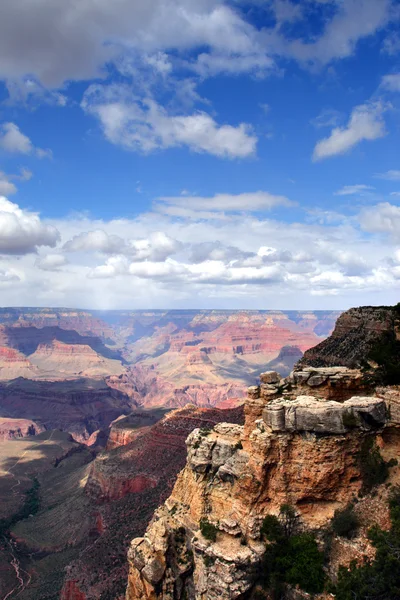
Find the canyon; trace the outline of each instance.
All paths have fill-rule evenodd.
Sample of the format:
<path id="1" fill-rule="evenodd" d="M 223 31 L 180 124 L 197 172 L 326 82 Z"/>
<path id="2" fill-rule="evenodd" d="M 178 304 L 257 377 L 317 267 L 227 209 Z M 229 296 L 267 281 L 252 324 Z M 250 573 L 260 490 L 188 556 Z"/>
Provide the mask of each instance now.
<path id="1" fill-rule="evenodd" d="M 306 312 L 286 311 L 108 311 L 104 312 L 63 309 L 7 308 L 0 310 L 0 417 L 32 420 L 47 429 L 58 428 L 72 433 L 77 441 L 87 442 L 96 431 L 107 429 L 112 421 L 122 415 L 127 415 L 137 407 L 182 407 L 189 403 L 199 406 L 233 407 L 241 403 L 246 389 L 267 365 L 275 366 L 286 376 L 304 352 L 330 334 L 339 313 L 332 311 Z"/>
<path id="2" fill-rule="evenodd" d="M 63 309 L 1 309 L 0 315 L 0 419 L 2 471 L 0 475 L 0 509 L 5 533 L 2 538 L 2 570 L 6 575 L 1 592 L 27 600 L 120 600 L 124 597 L 129 567 L 126 557 L 131 540 L 143 534 L 155 510 L 167 499 L 186 460 L 186 440 L 194 430 L 211 431 L 215 425 L 227 423 L 240 428 L 244 425 L 243 405 L 247 387 L 255 382 L 265 368 L 276 368 L 286 377 L 305 351 L 326 338 L 333 328 L 339 313 L 334 312 L 232 311 L 112 311 L 104 313 Z M 34 512 L 27 517 L 25 508 L 36 485 L 38 489 L 38 500 Z"/>
<path id="3" fill-rule="evenodd" d="M 260 375 L 260 384 L 248 388 L 244 425 L 220 423 L 210 431 L 194 430 L 187 439 L 187 461 L 168 499 L 156 512 L 144 536 L 132 540 L 128 556 L 130 566 L 126 599 L 131 600 L 218 600 L 274 598 L 273 581 L 266 582 L 272 542 L 265 538 L 266 523 L 274 523 L 275 530 L 285 524 L 284 515 L 291 515 L 293 526 L 303 533 L 293 538 L 314 545 L 314 557 L 320 552 L 320 578 L 313 591 L 311 570 L 304 576 L 301 569 L 284 580 L 279 597 L 298 599 L 308 597 L 299 586 L 318 593 L 317 598 L 333 598 L 329 592 L 323 592 L 323 580 L 329 576 L 335 583 L 340 563 L 348 567 L 352 559 L 361 564 L 374 558 L 374 547 L 367 533 L 371 525 L 387 530 L 390 525 L 388 507 L 389 489 L 400 482 L 400 471 L 397 460 L 400 450 L 400 369 L 397 351 L 400 322 L 398 307 L 365 308 L 351 310 L 340 316 L 332 336 L 306 353 L 289 377 L 281 378 L 277 372 L 268 371 Z M 350 541 L 331 530 L 333 517 L 346 510 L 354 511 L 357 532 Z"/>

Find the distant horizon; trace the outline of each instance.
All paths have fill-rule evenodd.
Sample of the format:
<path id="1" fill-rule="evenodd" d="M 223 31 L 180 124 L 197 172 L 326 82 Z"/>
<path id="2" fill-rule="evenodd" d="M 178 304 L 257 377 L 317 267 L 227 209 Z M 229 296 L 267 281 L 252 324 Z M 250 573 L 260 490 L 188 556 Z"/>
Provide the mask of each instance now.
<path id="1" fill-rule="evenodd" d="M 7 310 L 43 310 L 48 309 L 72 311 L 102 312 L 146 312 L 144 311 L 154 312 L 176 311 L 195 312 L 269 312 L 343 312 L 350 309 L 311 308 L 309 309 L 284 308 L 286 309 L 274 308 L 201 308 L 192 307 L 188 308 L 182 307 L 176 308 L 120 308 L 116 309 L 112 308 L 108 309 L 85 308 L 74 306 L 67 306 L 45 305 L 41 306 L 27 305 L 20 305 L 16 306 L 0 306 L 0 311 Z M 362 306 L 370 306 L 368 305 L 359 305 Z M 373 305 L 378 307 L 379 305 Z"/>

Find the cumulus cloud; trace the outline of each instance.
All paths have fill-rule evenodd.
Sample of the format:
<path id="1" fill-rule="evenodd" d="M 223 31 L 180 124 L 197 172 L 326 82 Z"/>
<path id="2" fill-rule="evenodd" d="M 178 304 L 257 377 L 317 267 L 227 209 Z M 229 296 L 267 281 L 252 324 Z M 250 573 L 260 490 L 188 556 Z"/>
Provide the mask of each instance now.
<path id="1" fill-rule="evenodd" d="M 219 0 L 150 0 L 145 3 L 138 0 L 118 0 L 111 9 L 107 0 L 81 0 L 78 11 L 74 0 L 66 0 L 56 5 L 50 0 L 42 0 L 40 9 L 21 0 L 16 0 L 4 7 L 0 28 L 0 76 L 10 79 L 32 74 L 47 86 L 58 86 L 66 80 L 90 79 L 99 75 L 102 67 L 105 63 L 118 58 L 122 49 L 136 48 L 148 53 L 172 48 L 179 50 L 200 47 L 209 47 L 219 52 L 248 54 L 254 45 L 256 34 L 255 28 L 230 7 Z"/>
<path id="2" fill-rule="evenodd" d="M 129 240 L 127 247 L 127 252 L 131 257 L 133 261 L 138 262 L 145 261 L 162 262 L 172 255 L 176 254 L 181 249 L 182 244 L 165 233 L 163 232 L 154 232 L 147 239 L 133 240 Z"/>
<path id="3" fill-rule="evenodd" d="M 193 244 L 191 250 L 190 262 L 197 264 L 208 260 L 229 262 L 243 260 L 256 256 L 253 252 L 246 252 L 234 246 L 226 246 L 217 240 L 218 241 L 212 241 Z"/>
<path id="4" fill-rule="evenodd" d="M 2 289 L 4 304 L 20 304 L 20 298 L 34 296 L 37 305 L 78 306 L 90 308 L 139 308 L 145 305 L 160 308 L 168 306 L 199 307 L 199 300 L 208 306 L 256 308 L 266 303 L 286 308 L 315 308 L 312 296 L 320 296 L 319 306 L 329 308 L 366 302 L 395 302 L 400 274 L 400 267 L 394 258 L 399 245 L 400 216 L 396 207 L 384 210 L 379 206 L 364 208 L 358 219 L 338 219 L 324 223 L 299 223 L 289 217 L 281 221 L 250 213 L 228 216 L 221 228 L 221 221 L 193 218 L 189 221 L 176 219 L 157 213 L 146 213 L 131 219 L 93 220 L 85 215 L 56 220 L 50 224 L 59 230 L 63 240 L 86 239 L 82 234 L 101 231 L 109 237 L 117 236 L 121 243 L 120 248 L 100 245 L 84 244 L 76 253 L 68 253 L 68 268 L 63 267 L 65 249 L 58 244 L 53 252 L 40 251 L 38 257 L 31 254 L 0 257 L 0 271 L 7 273 Z M 337 298 L 336 304 L 331 305 L 331 297 Z M 380 213 L 380 222 L 373 210 Z M 361 222 L 361 232 L 357 222 Z"/>
<path id="5" fill-rule="evenodd" d="M 360 226 L 366 231 L 374 233 L 383 233 L 388 234 L 395 238 L 400 239 L 400 207 L 384 202 L 372 207 L 365 208 L 360 215 Z"/>
<path id="6" fill-rule="evenodd" d="M 361 195 L 366 192 L 369 192 L 375 189 L 374 187 L 369 185 L 363 184 L 357 184 L 355 185 L 348 185 L 343 187 L 337 191 L 336 190 L 335 195 Z"/>
<path id="7" fill-rule="evenodd" d="M 75 236 L 64 244 L 63 249 L 68 252 L 100 252 L 105 254 L 129 256 L 132 261 L 141 261 L 150 260 L 156 262 L 162 262 L 168 257 L 174 254 L 180 250 L 182 244 L 169 236 L 163 232 L 154 232 L 150 234 L 148 238 L 138 239 L 130 239 L 126 240 L 117 235 L 108 234 L 105 230 L 98 230 L 83 232 Z M 112 260 L 107 265 L 114 264 Z"/>
<path id="8" fill-rule="evenodd" d="M 348 123 L 346 127 L 337 127 L 332 130 L 330 136 L 319 141 L 314 148 L 313 158 L 314 162 L 329 157 L 346 153 L 359 143 L 365 140 L 373 140 L 382 137 L 386 134 L 385 123 L 383 118 L 383 114 L 388 107 L 381 102 L 362 104 L 354 108 L 352 112 Z"/>
<path id="9" fill-rule="evenodd" d="M 7 254 L 24 254 L 36 251 L 37 247 L 42 246 L 47 246 L 54 247 L 59 239 L 60 235 L 54 226 L 43 223 L 37 213 L 33 213 L 26 210 L 22 210 L 18 205 L 11 202 L 4 197 L 0 197 L 0 253 Z"/>
<path id="10" fill-rule="evenodd" d="M 83 232 L 75 236 L 64 244 L 64 250 L 71 252 L 94 251 L 101 252 L 107 254 L 119 253 L 125 244 L 124 240 L 119 237 L 114 235 L 110 235 L 103 230 L 93 230 L 95 231 Z"/>
<path id="11" fill-rule="evenodd" d="M 238 69 L 261 70 L 270 68 L 271 56 L 289 56 L 305 63 L 318 62 L 325 64 L 334 59 L 351 55 L 358 42 L 386 25 L 391 17 L 391 0 L 349 0 L 345 2 L 324 3 L 332 10 L 325 11 L 323 30 L 311 40 L 287 38 L 281 25 L 298 20 L 304 10 L 303 5 L 285 0 L 276 0 L 268 5 L 274 9 L 276 24 L 261 31 L 252 25 L 232 4 L 222 0 L 149 0 L 145 3 L 138 0 L 116 0 L 111 9 L 108 0 L 80 0 L 78 9 L 73 0 L 56 3 L 51 0 L 42 0 L 40 6 L 21 0 L 14 0 L 3 7 L 0 29 L 0 77 L 13 80 L 27 76 L 34 77 L 47 86 L 58 87 L 66 80 L 84 80 L 100 76 L 103 65 L 118 59 L 123 51 L 128 52 L 132 49 L 151 54 L 160 51 L 178 51 L 198 49 L 206 56 L 207 69 L 212 73 L 219 69 L 232 71 L 236 61 Z M 308 2 L 306 9 L 312 11 L 316 3 Z"/>
<path id="12" fill-rule="evenodd" d="M 108 141 L 129 150 L 148 153 L 158 149 L 185 146 L 195 152 L 212 154 L 222 158 L 242 158 L 255 154 L 257 138 L 248 124 L 242 123 L 236 126 L 224 124 L 220 125 L 206 112 L 198 112 L 188 115 L 169 115 L 166 110 L 150 98 L 141 99 L 133 97 L 127 87 L 116 85 L 105 86 L 93 85 L 86 91 L 82 104 L 83 109 L 98 118 Z"/>
<path id="13" fill-rule="evenodd" d="M 66 265 L 68 261 L 67 261 L 66 257 L 60 254 L 49 254 L 40 258 L 36 259 L 35 264 L 39 269 L 46 271 L 55 271 L 59 270 L 62 266 Z"/>
<path id="14" fill-rule="evenodd" d="M 17 125 L 11 122 L 2 123 L 0 130 L 0 148 L 10 153 L 29 155 L 27 154 L 34 154 L 39 158 L 51 158 L 52 154 L 51 150 L 34 147 L 29 137 L 22 133 Z"/>

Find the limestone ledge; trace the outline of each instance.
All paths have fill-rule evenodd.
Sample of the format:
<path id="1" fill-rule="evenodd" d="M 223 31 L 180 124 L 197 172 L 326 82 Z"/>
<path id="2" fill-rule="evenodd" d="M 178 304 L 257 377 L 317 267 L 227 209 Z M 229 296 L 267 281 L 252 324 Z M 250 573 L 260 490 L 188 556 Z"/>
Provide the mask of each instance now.
<path id="1" fill-rule="evenodd" d="M 271 431 L 278 432 L 311 432 L 327 434 L 344 434 L 356 427 L 366 431 L 385 425 L 387 418 L 387 409 L 383 399 L 372 397 L 354 397 L 342 403 L 331 401 L 320 401 L 312 396 L 300 396 L 293 400 L 274 400 L 265 407 L 262 413 L 262 421 Z"/>
<path id="2" fill-rule="evenodd" d="M 328 399 L 339 399 L 342 401 L 354 395 L 356 391 L 365 392 L 367 388 L 361 371 L 357 369 L 351 369 L 339 366 L 337 367 L 322 367 L 324 368 L 305 367 L 300 370 L 294 370 L 289 377 L 282 379 L 276 371 L 270 371 L 260 374 L 260 386 L 252 386 L 248 388 L 248 397 L 253 400 L 260 399 L 271 400 L 275 397 L 282 395 L 289 397 L 293 397 L 293 389 L 299 396 L 299 392 L 303 389 L 307 395 L 306 389 L 312 391 L 313 395 Z"/>

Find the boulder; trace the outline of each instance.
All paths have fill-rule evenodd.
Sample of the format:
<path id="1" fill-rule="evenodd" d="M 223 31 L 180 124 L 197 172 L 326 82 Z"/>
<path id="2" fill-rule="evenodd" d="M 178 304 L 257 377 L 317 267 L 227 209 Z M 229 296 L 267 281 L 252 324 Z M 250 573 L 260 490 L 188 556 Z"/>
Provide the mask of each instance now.
<path id="1" fill-rule="evenodd" d="M 260 376 L 260 381 L 263 383 L 268 384 L 272 384 L 279 383 L 280 379 L 280 376 L 278 372 L 274 371 L 266 371 L 268 372 L 261 373 Z"/>

